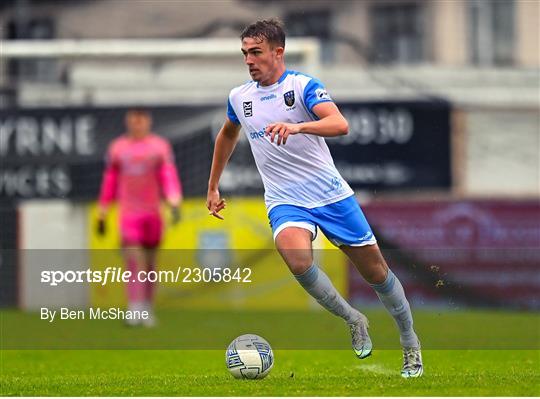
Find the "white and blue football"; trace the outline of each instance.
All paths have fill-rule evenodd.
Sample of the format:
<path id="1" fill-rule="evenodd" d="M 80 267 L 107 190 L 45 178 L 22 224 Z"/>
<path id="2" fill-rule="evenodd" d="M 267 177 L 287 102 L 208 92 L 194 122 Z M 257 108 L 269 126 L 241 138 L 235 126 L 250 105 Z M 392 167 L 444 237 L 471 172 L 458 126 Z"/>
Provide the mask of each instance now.
<path id="1" fill-rule="evenodd" d="M 240 336 L 233 340 L 227 349 L 226 354 L 226 365 L 231 374 L 236 378 L 241 379 L 262 379 L 269 373 L 273 366 L 274 358 L 272 350 L 269 343 L 261 337 L 253 334 L 246 334 Z"/>

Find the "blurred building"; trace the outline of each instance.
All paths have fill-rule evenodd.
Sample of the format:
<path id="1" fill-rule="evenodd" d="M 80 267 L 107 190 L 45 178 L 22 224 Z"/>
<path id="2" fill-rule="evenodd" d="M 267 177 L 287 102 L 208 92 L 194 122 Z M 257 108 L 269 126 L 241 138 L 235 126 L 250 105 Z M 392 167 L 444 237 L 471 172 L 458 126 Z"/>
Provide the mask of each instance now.
<path id="1" fill-rule="evenodd" d="M 284 21 L 290 36 L 315 37 L 321 42 L 320 62 L 326 67 L 320 72 L 326 77 L 341 76 L 328 84 L 342 95 L 355 97 L 389 95 L 383 86 L 392 85 L 392 97 L 408 86 L 410 90 L 441 92 L 462 101 L 475 101 L 476 97 L 484 98 L 485 92 L 460 92 L 457 88 L 471 89 L 484 86 L 489 88 L 491 101 L 534 103 L 536 93 L 526 91 L 538 77 L 537 71 L 540 64 L 539 45 L 539 3 L 534 0 L 347 0 L 336 2 L 299 0 L 295 1 L 226 0 L 213 2 L 163 1 L 134 1 L 127 8 L 125 0 L 86 0 L 73 2 L 38 0 L 10 0 L 0 4 L 0 19 L 4 21 L 1 34 L 5 40 L 21 39 L 174 39 L 224 37 L 236 37 L 246 24 L 256 19 L 278 16 Z M 83 85 L 90 91 L 91 82 L 78 81 L 85 78 L 76 65 L 63 65 L 56 62 L 34 61 L 10 66 L 2 84 L 10 90 L 19 81 L 69 84 L 72 91 Z M 223 76 L 230 76 L 229 69 L 236 72 L 242 57 L 237 57 L 237 62 L 221 63 L 219 70 L 210 65 L 215 78 L 207 82 L 213 87 L 219 86 Z M 207 66 L 199 64 L 177 75 L 172 84 L 180 89 L 190 80 L 190 72 L 199 73 Z M 366 69 L 387 72 L 381 74 L 379 82 L 367 73 Z M 149 58 L 148 65 L 157 75 L 161 66 Z M 522 85 L 519 96 L 513 96 L 509 87 Z M 174 95 L 165 92 L 164 101 L 174 100 Z M 137 80 L 140 85 L 152 85 L 153 81 Z M 21 102 L 39 101 L 22 95 Z M 137 65 L 132 68 L 143 73 L 144 66 Z M 228 89 L 232 79 L 223 82 Z M 220 92 L 216 100 L 222 99 Z"/>
<path id="2" fill-rule="evenodd" d="M 0 16 L 4 22 L 1 34 L 4 39 L 175 38 L 225 36 L 236 36 L 245 24 L 259 18 L 279 16 L 285 23 L 290 36 L 312 36 L 321 39 L 324 50 L 322 56 L 325 63 L 430 64 L 445 66 L 496 66 L 539 67 L 538 38 L 539 6 L 536 0 L 346 0 L 337 2 L 298 0 L 294 1 L 226 0 L 209 2 L 169 1 L 134 1 L 127 8 L 125 0 L 82 0 L 75 2 L 47 0 L 5 0 L 0 7 Z"/>

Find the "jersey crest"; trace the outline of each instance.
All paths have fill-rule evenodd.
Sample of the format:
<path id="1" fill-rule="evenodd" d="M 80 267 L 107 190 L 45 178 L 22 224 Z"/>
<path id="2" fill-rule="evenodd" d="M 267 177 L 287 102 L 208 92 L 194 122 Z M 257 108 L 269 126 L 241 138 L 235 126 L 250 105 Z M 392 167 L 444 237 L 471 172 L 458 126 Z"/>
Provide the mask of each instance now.
<path id="1" fill-rule="evenodd" d="M 287 92 L 283 95 L 285 103 L 288 107 L 291 107 L 293 104 L 294 106 L 295 99 L 294 90 L 292 90 Z"/>

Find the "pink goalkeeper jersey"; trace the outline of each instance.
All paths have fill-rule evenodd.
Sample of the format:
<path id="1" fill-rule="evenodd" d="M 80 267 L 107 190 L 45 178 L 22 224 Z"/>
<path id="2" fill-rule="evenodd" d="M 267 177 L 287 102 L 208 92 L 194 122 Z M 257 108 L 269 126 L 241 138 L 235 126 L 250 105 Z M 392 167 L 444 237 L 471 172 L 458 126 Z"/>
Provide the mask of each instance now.
<path id="1" fill-rule="evenodd" d="M 165 139 L 154 134 L 150 134 L 141 139 L 134 139 L 125 134 L 110 143 L 107 155 L 107 163 L 102 183 L 99 201 L 100 205 L 105 207 L 111 202 L 117 199 L 122 214 L 127 215 L 153 213 L 159 213 L 160 200 L 163 196 L 170 201 L 178 201 L 182 194 L 181 184 L 178 177 L 170 145 Z"/>

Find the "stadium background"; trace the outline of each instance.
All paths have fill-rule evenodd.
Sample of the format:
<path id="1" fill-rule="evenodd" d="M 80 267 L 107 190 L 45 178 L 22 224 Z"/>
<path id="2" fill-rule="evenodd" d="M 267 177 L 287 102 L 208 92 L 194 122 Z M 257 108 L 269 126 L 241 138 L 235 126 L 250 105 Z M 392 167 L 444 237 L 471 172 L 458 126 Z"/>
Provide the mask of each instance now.
<path id="1" fill-rule="evenodd" d="M 2 36 L 0 134 L 1 261 L 0 306 L 33 311 L 41 306 L 80 306 L 124 303 L 122 287 L 44 287 L 38 281 L 39 269 L 50 266 L 53 258 L 57 267 L 119 264 L 118 238 L 112 230 L 105 239 L 94 236 L 95 205 L 107 143 L 122 132 L 122 115 L 129 106 L 143 104 L 153 110 L 155 130 L 172 141 L 186 194 L 182 224 L 166 231 L 164 254 L 199 259 L 201 251 L 217 249 L 233 252 L 267 251 L 273 246 L 262 200 L 262 187 L 245 139 L 240 142 L 222 181 L 222 191 L 229 201 L 225 223 L 208 218 L 204 205 L 214 137 L 224 116 L 228 90 L 248 80 L 236 39 L 242 27 L 257 18 L 279 16 L 289 31 L 289 65 L 320 77 L 349 120 L 350 135 L 328 141 L 338 168 L 352 185 L 392 264 L 404 283 L 415 308 L 457 309 L 483 307 L 538 311 L 540 286 L 540 178 L 538 2 L 523 0 L 419 1 L 275 1 L 235 0 L 215 2 L 210 7 L 194 2 L 158 2 L 111 0 L 69 2 L 18 0 L 1 3 Z M 261 257 L 259 288 L 238 297 L 238 286 L 216 289 L 163 285 L 157 297 L 161 308 L 316 308 L 275 258 Z M 318 240 L 322 263 L 341 289 L 358 306 L 377 305 L 376 297 L 325 240 Z"/>

